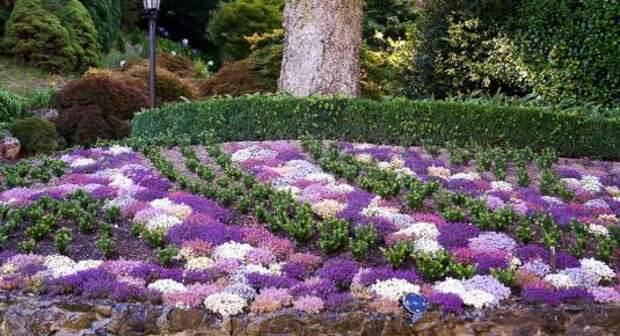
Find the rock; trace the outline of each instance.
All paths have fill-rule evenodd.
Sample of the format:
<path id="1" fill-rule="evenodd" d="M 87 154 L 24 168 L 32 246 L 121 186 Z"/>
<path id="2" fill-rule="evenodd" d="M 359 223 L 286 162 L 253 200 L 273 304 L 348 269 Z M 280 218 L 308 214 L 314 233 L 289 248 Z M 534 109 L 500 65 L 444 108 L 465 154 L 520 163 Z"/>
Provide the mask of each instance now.
<path id="1" fill-rule="evenodd" d="M 21 148 L 21 144 L 19 140 L 13 137 L 4 137 L 0 142 L 0 151 L 2 160 L 16 160 L 19 154 Z"/>
<path id="2" fill-rule="evenodd" d="M 55 109 L 39 109 L 35 110 L 32 110 L 28 113 L 32 115 L 32 116 L 37 117 L 53 122 L 59 118 L 59 112 Z"/>

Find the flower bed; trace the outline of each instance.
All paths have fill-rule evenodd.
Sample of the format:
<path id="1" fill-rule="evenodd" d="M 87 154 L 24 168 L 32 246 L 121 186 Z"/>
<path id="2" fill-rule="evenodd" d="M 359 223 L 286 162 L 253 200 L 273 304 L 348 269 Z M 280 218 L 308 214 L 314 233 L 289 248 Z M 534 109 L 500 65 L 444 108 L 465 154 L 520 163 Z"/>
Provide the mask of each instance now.
<path id="1" fill-rule="evenodd" d="M 375 185 L 384 175 L 365 172 L 370 167 L 347 161 L 354 174 L 326 159 L 316 162 L 298 143 L 279 141 L 223 144 L 222 148 L 230 157 L 211 149 L 214 161 L 222 167 L 210 170 L 188 147 L 182 147 L 186 166 L 205 182 L 188 181 L 156 148 L 143 148 L 146 157 L 127 147 L 115 146 L 73 151 L 58 158 L 68 169 L 49 181 L 6 190 L 0 194 L 2 205 L 2 235 L 11 247 L 21 238 L 34 241 L 29 255 L 10 248 L 1 253 L 0 288 L 5 290 L 75 296 L 88 299 L 109 298 L 119 301 L 146 301 L 184 308 L 202 308 L 224 317 L 243 313 L 266 314 L 289 308 L 309 314 L 346 309 L 354 302 L 374 311 L 389 314 L 401 314 L 400 298 L 407 293 L 419 293 L 445 312 L 460 313 L 467 309 L 493 308 L 523 300 L 529 304 L 597 303 L 620 304 L 616 250 L 606 262 L 599 261 L 590 241 L 600 236 L 610 240 L 617 224 L 617 180 L 613 166 L 596 164 L 593 171 L 573 164 L 554 167 L 557 172 L 579 197 L 567 202 L 501 181 L 488 174 L 476 174 L 466 167 L 455 167 L 437 158 L 401 148 L 343 144 L 339 149 L 360 161 L 368 161 L 395 175 L 398 185 Z M 514 212 L 504 231 L 495 224 L 487 227 L 472 219 L 469 210 L 457 221 L 446 209 L 456 210 L 455 195 L 443 210 L 430 198 L 415 212 L 407 206 L 408 184 L 400 184 L 404 176 L 439 185 L 439 193 L 466 194 L 499 214 L 509 206 Z M 528 244 L 510 227 L 521 218 L 529 218 L 540 212 L 549 212 L 552 223 L 575 219 L 586 224 L 587 245 L 578 258 L 570 254 L 566 241 L 558 238 L 550 245 L 536 243 L 543 238 L 537 230 Z M 42 247 L 58 238 L 61 228 L 69 229 L 75 237 L 83 222 L 94 222 L 99 254 L 64 256 Z M 135 234 L 122 239 L 139 241 L 153 249 L 161 264 L 112 250 L 123 230 Z M 239 221 L 242 211 L 255 221 Z M 83 221 L 81 215 L 66 215 L 74 211 L 92 221 Z M 46 224 L 45 218 L 64 218 Z"/>

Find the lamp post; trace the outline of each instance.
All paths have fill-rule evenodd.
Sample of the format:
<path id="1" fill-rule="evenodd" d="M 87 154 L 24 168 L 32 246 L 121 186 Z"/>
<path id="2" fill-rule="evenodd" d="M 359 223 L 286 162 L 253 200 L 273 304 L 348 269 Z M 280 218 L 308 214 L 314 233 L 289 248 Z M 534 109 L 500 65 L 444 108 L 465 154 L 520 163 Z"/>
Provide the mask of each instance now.
<path id="1" fill-rule="evenodd" d="M 156 104 L 156 34 L 156 22 L 160 5 L 160 0 L 143 0 L 144 8 L 149 21 L 149 51 L 150 67 L 149 90 L 149 99 L 150 107 L 154 108 Z"/>

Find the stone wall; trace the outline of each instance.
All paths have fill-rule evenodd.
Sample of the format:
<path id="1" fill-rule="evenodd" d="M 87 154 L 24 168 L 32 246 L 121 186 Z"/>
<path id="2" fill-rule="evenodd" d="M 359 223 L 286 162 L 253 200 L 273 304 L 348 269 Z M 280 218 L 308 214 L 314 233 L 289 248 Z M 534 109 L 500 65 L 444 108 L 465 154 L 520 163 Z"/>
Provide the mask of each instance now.
<path id="1" fill-rule="evenodd" d="M 306 315 L 290 310 L 271 315 L 235 317 L 224 321 L 202 309 L 184 310 L 141 304 L 116 304 L 109 302 L 91 302 L 85 303 L 69 299 L 49 299 L 1 294 L 0 299 L 0 330 L 3 335 L 149 335 L 155 334 L 216 336 L 225 335 L 365 335 L 372 336 L 417 335 L 620 335 L 620 307 L 590 306 L 586 307 L 530 308 L 516 308 L 470 313 L 460 317 L 444 316 L 439 312 L 430 312 L 414 326 L 410 326 L 406 316 L 382 316 L 361 310 L 349 312 Z"/>

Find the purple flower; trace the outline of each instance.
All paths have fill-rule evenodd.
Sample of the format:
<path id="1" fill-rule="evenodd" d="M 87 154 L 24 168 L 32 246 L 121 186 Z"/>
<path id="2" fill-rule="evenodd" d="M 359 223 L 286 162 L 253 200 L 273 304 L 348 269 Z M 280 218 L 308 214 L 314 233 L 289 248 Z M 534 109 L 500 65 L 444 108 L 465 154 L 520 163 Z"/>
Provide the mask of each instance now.
<path id="1" fill-rule="evenodd" d="M 463 308 L 463 302 L 461 298 L 456 294 L 448 293 L 435 292 L 427 297 L 429 303 L 441 306 L 442 310 L 447 313 L 455 313 L 457 314 L 462 312 Z"/>
<path id="2" fill-rule="evenodd" d="M 304 276 L 308 275 L 308 271 L 305 266 L 301 264 L 296 262 L 292 262 L 288 261 L 282 268 L 282 271 L 288 276 L 293 278 L 302 279 Z"/>
<path id="3" fill-rule="evenodd" d="M 561 300 L 555 291 L 551 289 L 546 288 L 534 287 L 526 287 L 521 291 L 521 296 L 526 302 L 533 303 L 545 303 L 552 306 L 556 306 L 560 304 Z"/>
<path id="4" fill-rule="evenodd" d="M 104 199 L 110 199 L 116 197 L 117 193 L 116 189 L 112 187 L 107 186 L 103 186 L 94 190 L 91 194 L 92 197 L 99 200 Z"/>
<path id="5" fill-rule="evenodd" d="M 332 258 L 325 263 L 323 267 L 316 272 L 318 276 L 332 280 L 340 288 L 345 289 L 349 287 L 354 276 L 357 272 L 359 268 L 358 264 L 353 261 L 341 258 Z"/>
<path id="6" fill-rule="evenodd" d="M 129 284 L 122 282 L 117 282 L 114 287 L 112 293 L 110 294 L 110 298 L 116 301 L 124 302 L 137 301 L 144 301 L 147 295 L 148 288 L 138 286 Z"/>
<path id="7" fill-rule="evenodd" d="M 251 286 L 257 289 L 261 289 L 273 287 L 276 288 L 284 288 L 288 289 L 294 286 L 300 282 L 295 279 L 289 277 L 283 276 L 275 276 L 257 273 L 252 273 L 245 276 Z"/>
<path id="8" fill-rule="evenodd" d="M 439 243 L 445 248 L 466 247 L 469 239 L 477 236 L 481 232 L 475 225 L 464 223 L 448 223 L 444 225 L 439 227 L 440 234 L 438 238 Z"/>
<path id="9" fill-rule="evenodd" d="M 324 299 L 324 302 L 326 309 L 330 309 L 345 308 L 348 303 L 352 301 L 352 297 L 350 293 L 335 293 L 328 296 L 328 297 Z"/>
<path id="10" fill-rule="evenodd" d="M 390 268 L 386 267 L 381 267 L 379 268 L 375 268 L 365 272 L 361 272 L 359 279 L 359 283 L 364 286 L 370 286 L 378 281 L 382 281 L 387 280 L 393 278 L 402 279 L 407 281 L 411 283 L 415 283 L 419 282 L 420 278 L 418 274 L 413 270 L 394 270 Z"/>
<path id="11" fill-rule="evenodd" d="M 326 279 L 321 279 L 315 282 L 306 282 L 300 283 L 291 289 L 291 294 L 297 297 L 306 296 L 317 296 L 325 300 L 330 298 L 333 295 L 337 293 L 337 289 L 333 281 Z"/>
<path id="12" fill-rule="evenodd" d="M 191 207 L 194 212 L 208 214 L 212 217 L 223 222 L 227 222 L 231 220 L 233 216 L 232 212 L 228 209 L 221 208 L 215 201 L 199 196 L 194 195 L 187 193 L 179 192 L 177 193 L 172 193 L 168 195 L 169 199 L 176 203 L 181 203 Z"/>
<path id="13" fill-rule="evenodd" d="M 509 265 L 505 255 L 498 253 L 491 252 L 487 253 L 480 253 L 475 257 L 475 261 L 477 268 L 477 272 L 481 274 L 488 274 L 492 268 L 501 269 L 507 269 Z"/>
<path id="14" fill-rule="evenodd" d="M 217 270 L 209 269 L 204 270 L 190 270 L 186 271 L 183 275 L 183 284 L 189 285 L 199 283 L 210 283 L 214 281 L 222 275 Z"/>
<path id="15" fill-rule="evenodd" d="M 55 279 L 50 281 L 49 285 L 53 292 L 60 293 L 69 293 L 82 296 L 86 298 L 103 298 L 108 296 L 112 293 L 115 281 L 115 276 L 101 268 L 96 268 L 78 272 L 73 274 Z"/>
<path id="16" fill-rule="evenodd" d="M 559 289 L 556 294 L 561 301 L 567 303 L 592 303 L 594 300 L 594 296 L 589 292 L 585 289 L 577 287 L 565 289 Z"/>
<path id="17" fill-rule="evenodd" d="M 159 279 L 169 279 L 181 282 L 183 275 L 183 271 L 180 269 L 167 269 L 162 267 L 158 265 L 150 264 L 141 264 L 132 269 L 130 273 L 131 276 L 142 279 L 149 283 Z"/>
<path id="18" fill-rule="evenodd" d="M 146 189 L 138 191 L 133 197 L 134 199 L 145 202 L 149 202 L 154 200 L 157 199 L 161 199 L 166 197 L 166 192 L 158 189 Z"/>
<path id="19" fill-rule="evenodd" d="M 231 240 L 238 242 L 242 241 L 242 236 L 237 227 L 228 226 L 206 216 L 201 216 L 202 220 L 200 221 L 190 218 L 182 223 L 173 227 L 168 231 L 167 236 L 168 241 L 177 245 L 182 245 L 185 241 L 200 240 L 214 244 L 212 245 L 219 245 Z"/>

